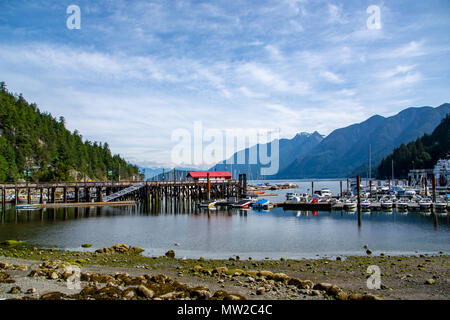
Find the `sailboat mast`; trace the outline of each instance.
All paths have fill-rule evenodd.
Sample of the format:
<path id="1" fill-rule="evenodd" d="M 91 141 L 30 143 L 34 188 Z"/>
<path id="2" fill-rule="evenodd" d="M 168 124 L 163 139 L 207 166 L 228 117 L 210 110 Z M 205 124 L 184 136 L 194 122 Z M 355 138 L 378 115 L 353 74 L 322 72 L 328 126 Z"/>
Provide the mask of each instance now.
<path id="1" fill-rule="evenodd" d="M 392 159 L 392 185 L 395 186 L 394 173 L 394 162 Z"/>
<path id="2" fill-rule="evenodd" d="M 369 146 L 369 182 L 371 179 L 371 143 Z"/>

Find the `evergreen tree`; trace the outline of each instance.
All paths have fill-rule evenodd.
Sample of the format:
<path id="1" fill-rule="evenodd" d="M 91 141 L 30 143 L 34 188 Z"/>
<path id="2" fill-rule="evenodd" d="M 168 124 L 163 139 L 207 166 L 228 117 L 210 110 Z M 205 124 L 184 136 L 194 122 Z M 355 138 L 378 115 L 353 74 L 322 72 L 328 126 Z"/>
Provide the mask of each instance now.
<path id="1" fill-rule="evenodd" d="M 439 159 L 448 157 L 450 152 L 450 116 L 448 113 L 447 115 L 433 132 L 431 135 L 426 134 L 415 141 L 410 142 L 406 145 L 402 144 L 398 148 L 394 149 L 393 153 L 382 160 L 378 168 L 378 176 L 381 178 L 386 178 L 391 176 L 392 161 L 394 161 L 394 172 L 397 177 L 407 177 L 409 170 L 414 169 L 431 169 Z"/>

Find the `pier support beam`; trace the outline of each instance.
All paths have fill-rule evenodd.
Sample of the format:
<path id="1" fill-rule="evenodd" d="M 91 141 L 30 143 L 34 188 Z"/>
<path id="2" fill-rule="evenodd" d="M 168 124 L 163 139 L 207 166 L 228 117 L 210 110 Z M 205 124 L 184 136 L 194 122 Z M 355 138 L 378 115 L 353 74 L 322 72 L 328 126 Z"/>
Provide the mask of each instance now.
<path id="1" fill-rule="evenodd" d="M 433 202 L 436 202 L 436 181 L 435 176 L 433 173 L 431 177 L 432 181 L 432 190 Z"/>
<path id="2" fill-rule="evenodd" d="M 103 187 L 98 187 L 97 190 L 97 196 L 98 202 L 103 202 Z"/>
<path id="3" fill-rule="evenodd" d="M 6 206 L 6 190 L 3 186 L 2 191 L 2 212 L 5 212 Z"/>
<path id="4" fill-rule="evenodd" d="M 211 189 L 210 178 L 210 174 L 208 171 L 207 176 L 207 199 L 210 200 L 211 198 Z"/>
<path id="5" fill-rule="evenodd" d="M 357 202 L 358 212 L 360 209 L 360 204 L 361 200 L 360 195 L 360 176 L 358 176 L 356 177 L 357 191 Z"/>

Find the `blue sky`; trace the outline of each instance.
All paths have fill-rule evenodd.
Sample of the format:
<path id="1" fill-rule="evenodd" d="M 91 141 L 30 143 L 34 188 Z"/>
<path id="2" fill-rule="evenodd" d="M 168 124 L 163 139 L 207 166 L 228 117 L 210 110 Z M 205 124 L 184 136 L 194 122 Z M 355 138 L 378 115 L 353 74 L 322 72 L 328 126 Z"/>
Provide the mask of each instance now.
<path id="1" fill-rule="evenodd" d="M 5 81 L 11 91 L 24 94 L 25 98 L 57 117 L 64 116 L 70 130 L 78 129 L 87 140 L 108 141 L 113 152 L 119 153 L 130 161 L 147 166 L 171 165 L 172 132 L 183 127 L 191 131 L 195 120 L 201 120 L 205 128 L 280 128 L 282 137 L 292 137 L 298 132 L 319 132 L 327 135 L 334 129 L 362 121 L 375 114 L 390 116 L 409 106 L 437 106 L 450 100 L 450 1 L 377 1 L 264 0 L 208 1 L 77 1 L 2 1 L 0 5 L 0 81 Z M 81 30 L 69 30 L 66 26 L 66 8 L 72 4 L 79 5 L 81 12 Z M 380 7 L 381 29 L 368 29 L 366 22 L 370 15 L 365 11 L 371 4 Z"/>

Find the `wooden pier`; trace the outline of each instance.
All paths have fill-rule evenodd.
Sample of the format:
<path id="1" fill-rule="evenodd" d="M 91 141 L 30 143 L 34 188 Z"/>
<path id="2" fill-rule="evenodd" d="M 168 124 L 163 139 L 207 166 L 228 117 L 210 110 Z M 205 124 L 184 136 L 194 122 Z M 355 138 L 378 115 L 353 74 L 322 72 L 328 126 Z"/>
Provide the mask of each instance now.
<path id="1" fill-rule="evenodd" d="M 26 203 L 30 204 L 35 203 L 45 204 L 84 203 L 91 205 L 106 203 L 110 205 L 117 201 L 138 201 L 147 200 L 151 198 L 170 198 L 215 199 L 233 197 L 241 197 L 246 194 L 246 182 L 240 175 L 240 181 L 233 180 L 217 181 L 192 181 L 188 180 L 170 181 L 142 181 L 134 182 L 130 181 L 112 182 L 81 182 L 29 183 L 8 183 L 0 184 L 2 209 L 8 201 L 8 195 L 14 193 L 13 204 Z M 103 197 L 111 195 L 132 186 L 138 186 L 138 189 L 117 198 L 110 202 L 103 201 Z M 19 195 L 26 195 L 26 196 L 19 200 Z"/>

